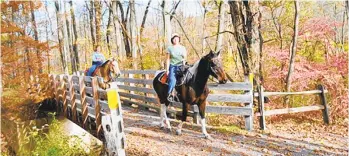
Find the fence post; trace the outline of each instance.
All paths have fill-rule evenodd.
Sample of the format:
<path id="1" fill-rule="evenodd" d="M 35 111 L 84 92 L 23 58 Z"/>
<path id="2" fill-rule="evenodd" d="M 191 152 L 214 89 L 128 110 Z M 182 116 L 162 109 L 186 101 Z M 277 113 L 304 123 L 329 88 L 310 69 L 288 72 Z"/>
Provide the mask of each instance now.
<path id="1" fill-rule="evenodd" d="M 77 117 L 76 104 L 76 100 L 75 100 L 76 98 L 74 86 L 73 80 L 73 76 L 69 76 L 69 85 L 70 83 L 69 87 L 71 102 L 72 118 L 73 121 L 76 122 L 77 122 Z"/>
<path id="2" fill-rule="evenodd" d="M 144 80 L 145 79 L 149 79 L 149 74 L 142 74 Z M 143 87 L 148 88 L 149 88 L 149 85 L 145 84 L 143 84 Z M 143 95 L 147 97 L 149 95 L 147 93 L 143 93 L 145 94 Z M 145 102 L 146 104 L 149 102 Z"/>
<path id="3" fill-rule="evenodd" d="M 99 88 L 98 83 L 98 77 L 93 77 L 92 80 L 92 84 L 93 96 L 95 107 L 95 116 L 96 124 L 97 134 L 97 138 L 100 138 L 101 130 L 102 127 L 101 122 L 101 115 L 100 110 L 101 112 L 101 107 L 99 103 L 98 88 Z"/>
<path id="4" fill-rule="evenodd" d="M 54 79 L 55 96 L 56 104 L 56 109 L 57 115 L 60 114 L 60 104 L 59 100 L 60 102 L 59 95 L 59 75 L 56 75 Z"/>
<path id="5" fill-rule="evenodd" d="M 86 101 L 86 91 L 85 87 L 84 76 L 79 76 L 80 93 L 81 99 L 80 99 L 82 107 L 82 126 L 84 129 L 87 128 L 88 113 L 88 109 Z"/>
<path id="6" fill-rule="evenodd" d="M 50 85 L 49 87 L 52 94 L 50 95 L 54 96 L 50 98 L 56 98 L 54 97 L 55 93 L 55 86 L 54 81 L 55 83 L 54 76 L 55 75 L 50 74 L 49 76 L 50 82 L 49 86 Z"/>
<path id="7" fill-rule="evenodd" d="M 64 75 L 61 75 L 60 78 L 60 82 L 62 87 L 62 91 L 63 107 L 63 113 L 64 117 L 68 117 L 67 112 L 68 107 L 67 104 L 68 106 L 67 101 L 67 92 L 66 85 L 64 81 Z"/>
<path id="8" fill-rule="evenodd" d="M 259 103 L 259 109 L 260 115 L 259 119 L 260 125 L 261 130 L 266 130 L 266 125 L 264 111 L 264 87 L 261 85 L 259 88 L 259 101 L 258 99 Z"/>
<path id="9" fill-rule="evenodd" d="M 252 82 L 253 78 L 253 74 L 249 73 L 251 74 L 245 76 L 245 82 L 248 82 L 252 84 L 252 86 L 251 90 L 250 90 L 246 93 L 244 93 L 250 95 L 251 99 L 249 100 L 252 102 L 248 103 L 245 103 L 245 106 L 252 109 L 252 112 L 253 110 L 253 80 Z M 253 130 L 253 112 L 252 113 L 251 115 L 244 116 L 245 120 L 245 126 L 246 130 L 250 131 Z"/>
<path id="10" fill-rule="evenodd" d="M 125 76 L 128 80 L 130 78 L 130 74 L 128 73 L 126 73 Z M 125 85 L 131 86 L 131 83 L 125 82 Z M 131 91 L 126 91 L 129 93 L 131 93 Z M 130 100 L 131 100 L 131 98 L 127 98 Z M 131 104 L 130 104 L 131 106 L 133 105 Z"/>
<path id="11" fill-rule="evenodd" d="M 107 90 L 108 105 L 110 109 L 111 114 L 102 117 L 102 123 L 105 136 L 108 154 L 109 155 L 113 155 L 122 156 L 126 155 L 125 152 L 125 137 L 123 120 L 122 115 L 121 103 L 119 95 L 116 88 L 112 88 Z"/>
<path id="12" fill-rule="evenodd" d="M 323 85 L 318 85 L 318 89 L 322 91 L 321 92 L 319 95 L 320 95 L 321 102 L 324 107 L 324 109 L 322 111 L 323 115 L 323 119 L 326 124 L 330 124 L 329 111 L 329 110 L 326 99 L 325 93 L 325 89 Z"/>
<path id="13" fill-rule="evenodd" d="M 134 77 L 134 74 L 128 74 L 128 78 L 131 79 L 135 78 Z M 135 86 L 135 83 L 129 83 L 130 86 L 133 87 Z M 133 94 L 134 94 L 134 91 L 131 91 L 128 93 Z M 130 97 L 130 99 L 131 99 L 131 98 Z"/>

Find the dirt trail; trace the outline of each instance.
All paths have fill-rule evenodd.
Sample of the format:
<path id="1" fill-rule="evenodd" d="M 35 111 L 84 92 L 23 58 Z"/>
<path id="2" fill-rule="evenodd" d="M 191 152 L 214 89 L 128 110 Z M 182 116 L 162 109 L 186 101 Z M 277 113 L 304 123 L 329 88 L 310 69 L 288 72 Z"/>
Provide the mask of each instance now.
<path id="1" fill-rule="evenodd" d="M 252 132 L 241 131 L 244 133 L 234 133 L 226 134 L 219 132 L 212 128 L 208 129 L 209 134 L 214 138 L 211 140 L 204 139 L 198 126 L 191 125 L 190 123 L 184 126 L 183 134 L 180 136 L 175 135 L 175 128 L 179 122 L 171 121 L 171 125 L 174 129 L 171 133 L 159 128 L 159 116 L 155 113 L 144 111 L 135 112 L 130 107 L 124 107 L 124 117 L 127 146 L 126 151 L 127 155 L 175 155 L 348 155 L 347 140 L 346 134 L 342 135 L 314 131 L 313 135 L 303 134 L 300 132 L 284 129 L 279 129 L 275 127 L 266 134 L 259 133 L 258 131 Z"/>

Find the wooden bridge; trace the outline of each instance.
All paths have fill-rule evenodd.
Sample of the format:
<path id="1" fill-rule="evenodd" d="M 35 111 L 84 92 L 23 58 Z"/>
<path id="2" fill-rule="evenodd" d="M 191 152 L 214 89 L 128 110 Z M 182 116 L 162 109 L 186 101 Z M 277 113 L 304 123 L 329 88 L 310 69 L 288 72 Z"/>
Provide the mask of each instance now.
<path id="1" fill-rule="evenodd" d="M 211 93 L 208 97 L 209 103 L 219 102 L 222 103 L 227 102 L 232 103 L 242 103 L 243 107 L 227 106 L 220 106 L 208 105 L 206 108 L 206 113 L 233 115 L 243 116 L 245 120 L 245 129 L 249 130 L 253 130 L 253 117 L 258 115 L 260 123 L 260 128 L 265 130 L 265 116 L 318 110 L 322 110 L 325 123 L 329 123 L 328 110 L 325 93 L 327 92 L 323 86 L 319 86 L 319 90 L 315 90 L 302 92 L 265 92 L 263 87 L 258 88 L 258 92 L 253 93 L 253 84 L 247 76 L 244 82 L 233 82 L 225 84 L 215 84 L 211 83 L 208 85 Z M 52 90 L 55 94 L 55 99 L 57 106 L 57 112 L 63 112 L 63 115 L 70 119 L 84 128 L 88 130 L 99 138 L 103 135 L 102 132 L 101 117 L 106 114 L 110 113 L 107 101 L 107 92 L 97 87 L 99 79 L 95 77 L 72 75 L 51 75 L 51 82 Z M 152 79 L 157 70 L 124 70 L 123 77 L 115 79 L 119 84 L 119 94 L 124 105 L 136 105 L 147 110 L 160 112 L 160 108 L 157 100 L 155 91 L 152 88 Z M 274 96 L 295 95 L 301 94 L 314 94 L 319 95 L 322 102 L 316 105 L 293 108 L 288 108 L 272 110 L 265 110 L 264 101 L 264 97 Z M 168 109 L 167 112 L 174 117 L 181 115 L 182 103 L 172 103 L 176 110 Z M 197 106 L 193 106 L 189 114 L 193 119 L 194 123 L 198 123 L 199 116 Z M 254 97 L 258 97 L 258 109 L 254 110 L 253 107 Z M 224 93 L 214 93 L 216 92 L 226 92 Z"/>

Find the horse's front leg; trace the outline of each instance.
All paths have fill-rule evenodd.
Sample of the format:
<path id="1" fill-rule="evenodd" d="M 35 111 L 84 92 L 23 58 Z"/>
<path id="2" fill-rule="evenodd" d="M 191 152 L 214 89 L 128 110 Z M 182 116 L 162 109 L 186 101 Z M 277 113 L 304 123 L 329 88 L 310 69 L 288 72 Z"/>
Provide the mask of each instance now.
<path id="1" fill-rule="evenodd" d="M 181 135 L 182 133 L 182 126 L 186 120 L 187 118 L 187 113 L 189 109 L 190 105 L 191 104 L 185 103 L 187 102 L 182 102 L 183 106 L 182 107 L 182 117 L 181 121 L 178 126 L 176 132 L 177 135 Z"/>
<path id="2" fill-rule="evenodd" d="M 99 84 L 100 88 L 104 90 L 110 88 L 111 85 L 109 83 L 103 82 L 99 82 Z"/>
<path id="3" fill-rule="evenodd" d="M 203 102 L 198 104 L 200 117 L 201 117 L 201 124 L 202 132 L 205 138 L 208 139 L 212 139 L 210 135 L 207 132 L 206 127 L 205 112 L 206 104 L 208 104 L 208 103 L 206 100 L 204 101 Z"/>

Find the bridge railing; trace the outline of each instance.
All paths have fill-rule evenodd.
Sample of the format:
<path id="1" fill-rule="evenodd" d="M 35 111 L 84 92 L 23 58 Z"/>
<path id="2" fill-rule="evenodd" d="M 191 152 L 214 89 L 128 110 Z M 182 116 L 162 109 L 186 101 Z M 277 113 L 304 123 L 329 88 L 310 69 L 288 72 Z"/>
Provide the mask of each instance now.
<path id="1" fill-rule="evenodd" d="M 242 94 L 209 94 L 208 99 L 207 97 L 208 102 L 223 102 L 240 103 L 244 103 L 246 107 L 224 106 L 216 106 L 210 105 L 206 106 L 206 113 L 224 114 L 231 115 L 240 115 L 244 116 L 245 120 L 245 127 L 248 131 L 253 129 L 253 84 L 251 84 L 247 77 L 245 82 L 238 82 L 223 84 L 208 84 L 209 90 L 220 91 L 228 91 L 239 90 L 245 92 Z M 156 93 L 152 87 L 153 77 L 155 77 L 156 70 L 124 70 L 122 72 L 124 76 L 115 80 L 122 83 L 118 85 L 120 91 L 121 101 L 128 104 L 134 104 L 147 109 L 152 109 L 158 112 L 160 111 L 160 108 Z M 198 123 L 199 116 L 199 112 L 198 108 L 195 104 L 189 112 L 189 116 L 193 116 L 194 123 Z M 179 116 L 181 115 L 182 104 L 178 102 L 171 103 L 177 109 L 175 110 L 168 109 L 168 112 L 175 114 Z"/>
<path id="2" fill-rule="evenodd" d="M 110 111 L 108 106 L 107 99 L 107 94 L 106 90 L 99 89 L 97 82 L 99 81 L 97 77 L 80 76 L 72 75 L 51 75 L 51 84 L 54 95 L 55 93 L 55 98 L 57 106 L 57 113 L 62 112 L 64 116 L 81 125 L 85 129 L 86 129 L 92 133 L 97 135 L 98 139 L 100 137 L 102 130 L 101 119 L 102 115 L 106 115 Z"/>

